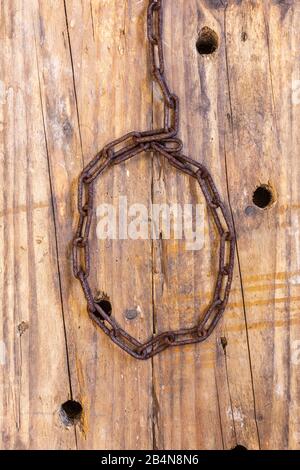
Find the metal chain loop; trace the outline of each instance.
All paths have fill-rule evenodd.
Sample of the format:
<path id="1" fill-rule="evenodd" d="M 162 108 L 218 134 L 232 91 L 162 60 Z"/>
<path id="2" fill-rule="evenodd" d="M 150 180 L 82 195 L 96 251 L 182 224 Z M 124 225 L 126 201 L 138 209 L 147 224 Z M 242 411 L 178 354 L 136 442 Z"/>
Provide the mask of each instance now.
<path id="1" fill-rule="evenodd" d="M 164 105 L 163 114 L 163 127 L 156 129 L 140 132 L 134 131 L 127 134 L 105 146 L 83 170 L 79 178 L 78 191 L 78 202 L 79 222 L 73 242 L 73 274 L 80 282 L 86 299 L 90 317 L 111 340 L 130 355 L 141 360 L 148 359 L 168 348 L 178 346 L 202 342 L 210 336 L 218 323 L 227 305 L 231 287 L 233 275 L 235 251 L 235 242 L 234 231 L 230 216 L 221 198 L 210 173 L 204 165 L 182 154 L 183 144 L 181 140 L 177 135 L 179 128 L 179 98 L 170 91 L 165 75 L 163 40 L 163 0 L 149 0 L 147 18 L 148 38 L 150 54 L 150 67 L 153 79 L 158 85 L 161 91 Z M 172 166 L 197 180 L 199 184 L 215 224 L 220 239 L 219 260 L 219 271 L 212 300 L 203 317 L 194 328 L 163 332 L 153 336 L 150 340 L 143 344 L 133 337 L 120 327 L 114 318 L 103 310 L 93 295 L 88 281 L 90 270 L 89 238 L 94 210 L 94 183 L 104 171 L 113 166 L 123 162 L 145 151 L 155 152 L 166 158 Z"/>

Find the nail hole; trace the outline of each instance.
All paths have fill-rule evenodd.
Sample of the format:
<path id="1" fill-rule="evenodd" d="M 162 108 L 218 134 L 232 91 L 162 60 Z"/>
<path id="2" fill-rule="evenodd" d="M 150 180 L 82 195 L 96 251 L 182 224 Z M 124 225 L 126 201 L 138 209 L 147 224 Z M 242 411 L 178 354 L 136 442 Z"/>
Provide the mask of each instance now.
<path id="1" fill-rule="evenodd" d="M 248 206 L 247 208 L 246 206 L 245 213 L 247 216 L 251 216 L 255 215 L 256 211 L 255 207 L 251 206 Z"/>
<path id="2" fill-rule="evenodd" d="M 213 30 L 208 27 L 204 27 L 200 32 L 196 45 L 197 50 L 200 55 L 209 55 L 214 53 L 217 49 L 219 45 L 218 35 Z"/>
<path id="3" fill-rule="evenodd" d="M 269 185 L 260 185 L 255 191 L 253 195 L 253 203 L 258 207 L 262 209 L 264 209 L 272 205 L 274 201 L 274 197 L 272 189 Z"/>
<path id="4" fill-rule="evenodd" d="M 80 420 L 82 413 L 83 409 L 81 404 L 78 402 L 73 400 L 69 400 L 64 403 L 61 406 L 60 412 L 60 416 L 62 421 L 66 426 L 70 426 L 75 424 Z"/>
<path id="5" fill-rule="evenodd" d="M 221 344 L 224 351 L 225 353 L 226 351 L 226 349 L 228 345 L 228 342 L 226 337 L 221 337 Z"/>
<path id="6" fill-rule="evenodd" d="M 248 36 L 246 32 L 242 32 L 241 36 L 241 40 L 244 42 L 246 42 L 248 38 Z"/>
<path id="7" fill-rule="evenodd" d="M 246 451 L 248 450 L 245 446 L 241 445 L 238 445 L 230 450 L 235 451 Z"/>
<path id="8" fill-rule="evenodd" d="M 22 336 L 29 327 L 29 323 L 27 322 L 22 321 L 18 326 L 17 328 L 20 336 Z"/>

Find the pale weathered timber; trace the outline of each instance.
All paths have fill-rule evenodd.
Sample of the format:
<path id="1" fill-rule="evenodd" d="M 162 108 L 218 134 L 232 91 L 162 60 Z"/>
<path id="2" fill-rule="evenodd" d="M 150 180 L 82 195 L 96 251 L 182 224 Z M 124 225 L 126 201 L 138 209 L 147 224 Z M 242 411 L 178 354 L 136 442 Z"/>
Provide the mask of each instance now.
<path id="1" fill-rule="evenodd" d="M 235 216 L 244 296 L 244 309 L 248 327 L 249 351 L 251 359 L 257 422 L 261 447 L 265 449 L 282 448 L 299 448 L 299 383 L 297 379 L 299 364 L 299 322 L 296 317 L 299 306 L 299 204 L 298 200 L 299 172 L 299 140 L 297 119 L 299 115 L 299 100 L 296 93 L 299 88 L 298 42 L 299 36 L 299 2 L 246 2 L 228 7 L 226 20 L 227 34 L 228 82 L 232 115 L 232 147 L 228 151 L 229 188 Z M 274 190 L 275 204 L 266 211 L 247 209 L 254 189 L 262 183 L 270 185 Z M 238 32 L 242 35 L 239 41 Z"/>
<path id="2" fill-rule="evenodd" d="M 1 449 L 20 449 L 75 448 L 75 434 L 63 426 L 58 413 L 61 404 L 70 393 L 59 279 L 57 250 L 49 167 L 49 156 L 40 96 L 40 74 L 35 51 L 35 37 L 32 19 L 39 15 L 34 2 L 13 1 L 1 3 L 1 76 L 0 80 L 1 162 L 1 298 L 2 302 L 1 319 L 1 356 L 0 360 L 1 384 Z"/>
<path id="3" fill-rule="evenodd" d="M 89 320 L 82 292 L 71 271 L 71 242 L 76 224 L 76 188 L 78 173 L 102 146 L 130 130 L 144 130 L 158 125 L 161 107 L 159 91 L 150 81 L 146 46 L 146 1 L 130 0 L 16 0 L 1 3 L 0 40 L 2 53 L 0 60 L 0 242 L 2 262 L 0 268 L 2 308 L 0 342 L 1 449 L 41 448 L 86 449 L 230 449 L 239 444 L 251 449 L 300 449 L 299 370 L 300 331 L 298 318 L 300 273 L 299 232 L 299 137 L 300 101 L 299 33 L 300 7 L 299 0 L 165 0 L 165 63 L 171 88 L 181 99 L 181 130 L 185 153 L 207 165 L 232 213 L 237 237 L 236 267 L 230 302 L 220 325 L 207 343 L 169 350 L 147 362 L 136 361 L 114 346 Z M 209 214 L 205 209 L 204 248 L 188 252 L 184 241 L 162 239 L 98 241 L 96 235 L 96 213 L 93 229 L 93 286 L 108 295 L 120 323 L 142 340 L 161 330 L 195 324 L 211 297 L 217 266 L 217 242 Z M 205 203 L 196 182 L 172 169 L 162 158 L 148 153 L 108 171 L 97 184 L 97 203 L 115 203 L 124 195 L 131 203 Z M 211 55 L 200 56 L 195 47 L 201 28 L 210 27 L 218 36 L 218 50 Z M 61 404 L 68 399 L 80 401 L 84 413 L 76 426 L 66 426 L 59 414 Z M 252 198 L 255 189 L 262 184 L 272 187 L 275 202 L 265 211 L 254 207 Z M 135 320 L 125 319 L 128 309 L 139 313 Z"/>
<path id="4" fill-rule="evenodd" d="M 155 387 L 159 409 L 156 422 L 156 437 L 158 447 L 177 448 L 233 448 L 239 443 L 253 449 L 258 446 L 253 405 L 253 397 L 239 275 L 236 269 L 231 298 L 224 321 L 210 339 L 202 345 L 188 347 L 182 351 L 170 351 L 156 359 L 155 376 Z M 228 204 L 225 137 L 230 131 L 227 116 L 230 112 L 226 72 L 226 43 L 224 37 L 225 12 L 223 8 L 212 8 L 207 2 L 178 2 L 166 1 L 165 38 L 167 67 L 173 88 L 181 99 L 181 137 L 186 144 L 185 151 L 191 157 L 204 162 L 211 171 L 223 197 Z M 167 260 L 163 265 L 159 259 L 155 261 L 166 270 L 156 278 L 155 310 L 158 326 L 167 325 L 174 317 L 182 326 L 186 320 L 195 322 L 204 311 L 212 295 L 217 269 L 217 239 L 210 216 L 206 211 L 205 245 L 200 251 L 186 252 L 183 243 L 171 251 L 166 243 L 157 252 L 162 260 Z M 196 201 L 205 204 L 193 180 L 178 175 L 174 170 L 165 165 L 162 172 L 159 168 L 160 180 L 154 185 L 159 189 L 153 193 L 159 198 L 173 203 L 172 199 L 188 202 Z M 220 43 L 219 50 L 211 56 L 199 56 L 195 44 L 199 33 L 206 25 L 218 34 Z M 233 385 L 229 379 L 230 371 L 229 360 L 235 370 L 244 370 Z M 225 337 L 228 344 L 225 356 L 220 339 Z M 208 422 L 210 431 L 206 432 Z"/>

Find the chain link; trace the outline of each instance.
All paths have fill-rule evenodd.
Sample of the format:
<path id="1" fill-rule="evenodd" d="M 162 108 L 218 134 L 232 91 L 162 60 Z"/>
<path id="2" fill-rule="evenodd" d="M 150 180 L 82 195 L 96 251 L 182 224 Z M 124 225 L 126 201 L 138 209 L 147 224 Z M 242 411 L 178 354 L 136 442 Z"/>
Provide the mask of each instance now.
<path id="1" fill-rule="evenodd" d="M 163 105 L 163 127 L 157 129 L 140 132 L 131 132 L 105 146 L 84 169 L 80 175 L 78 187 L 78 202 L 79 222 L 73 244 L 73 268 L 74 276 L 80 281 L 87 303 L 90 317 L 113 342 L 133 357 L 144 360 L 150 358 L 168 348 L 178 346 L 202 342 L 210 336 L 218 323 L 227 305 L 231 287 L 233 275 L 235 251 L 235 242 L 234 231 L 230 216 L 221 198 L 210 173 L 204 165 L 182 154 L 183 143 L 177 136 L 179 128 L 179 98 L 171 92 L 165 77 L 165 71 L 163 41 L 163 0 L 149 0 L 147 19 L 148 38 L 150 54 L 150 67 L 153 79 L 158 85 L 162 93 Z M 104 311 L 92 293 L 88 280 L 90 268 L 89 238 L 94 209 L 94 182 L 106 169 L 125 161 L 144 151 L 152 151 L 167 159 L 172 166 L 197 180 L 200 186 L 213 219 L 220 239 L 219 260 L 219 270 L 212 300 L 203 317 L 195 327 L 188 329 L 179 329 L 175 331 L 168 331 L 155 335 L 146 343 L 142 343 L 122 329 L 115 319 Z"/>

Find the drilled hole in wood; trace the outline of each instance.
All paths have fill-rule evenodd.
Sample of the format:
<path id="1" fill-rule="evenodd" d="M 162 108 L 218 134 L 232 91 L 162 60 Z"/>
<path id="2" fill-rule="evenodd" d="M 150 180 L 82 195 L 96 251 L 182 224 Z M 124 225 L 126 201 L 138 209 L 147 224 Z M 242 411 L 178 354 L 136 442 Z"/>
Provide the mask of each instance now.
<path id="1" fill-rule="evenodd" d="M 208 27 L 204 27 L 200 32 L 196 45 L 197 50 L 200 55 L 208 55 L 212 54 L 217 50 L 219 45 L 219 41 L 218 36 L 215 31 L 214 31 Z"/>
<path id="2" fill-rule="evenodd" d="M 70 426 L 76 424 L 80 419 L 82 415 L 83 410 L 82 405 L 78 402 L 74 400 L 69 400 L 64 403 L 61 406 L 60 412 L 60 416 L 62 421 L 66 426 Z"/>
<path id="3" fill-rule="evenodd" d="M 261 185 L 254 191 L 253 196 L 253 201 L 254 205 L 262 209 L 265 209 L 269 207 L 273 204 L 275 199 L 274 196 L 272 188 L 268 185 Z"/>
<path id="4" fill-rule="evenodd" d="M 230 450 L 235 451 L 246 451 L 248 450 L 245 446 L 241 445 L 238 445 Z"/>

